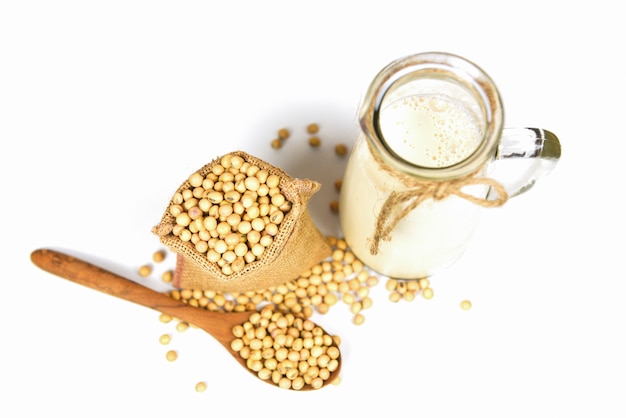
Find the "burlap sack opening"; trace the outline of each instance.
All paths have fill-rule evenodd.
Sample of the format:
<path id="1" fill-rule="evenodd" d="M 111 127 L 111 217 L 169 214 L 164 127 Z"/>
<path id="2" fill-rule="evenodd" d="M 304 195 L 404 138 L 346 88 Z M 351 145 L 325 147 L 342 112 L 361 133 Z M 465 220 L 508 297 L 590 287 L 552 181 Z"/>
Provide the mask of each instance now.
<path id="1" fill-rule="evenodd" d="M 226 276 L 217 264 L 209 261 L 205 255 L 197 251 L 193 243 L 183 241 L 172 233 L 176 222 L 175 217 L 169 213 L 170 201 L 159 224 L 152 229 L 153 233 L 158 236 L 161 242 L 177 254 L 177 261 L 172 284 L 179 288 L 233 292 L 257 291 L 288 282 L 296 278 L 302 273 L 331 254 L 331 249 L 325 238 L 313 223 L 307 208 L 308 200 L 320 189 L 320 184 L 314 181 L 293 178 L 282 170 L 262 160 L 241 151 L 237 151 L 229 154 L 239 156 L 249 163 L 280 177 L 279 188 L 284 196 L 292 205 L 279 226 L 279 230 L 272 243 L 265 251 L 259 260 L 245 265 L 243 270 Z M 219 157 L 196 171 L 203 176 L 209 173 L 215 164 L 219 164 L 222 157 Z M 175 192 L 181 192 L 191 187 L 187 179 Z"/>

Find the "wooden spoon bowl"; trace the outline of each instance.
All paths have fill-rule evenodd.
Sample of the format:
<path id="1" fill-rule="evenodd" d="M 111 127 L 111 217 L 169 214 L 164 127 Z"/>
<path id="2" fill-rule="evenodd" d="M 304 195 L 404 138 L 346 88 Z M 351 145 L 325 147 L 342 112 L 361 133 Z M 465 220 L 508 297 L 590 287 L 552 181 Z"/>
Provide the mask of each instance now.
<path id="1" fill-rule="evenodd" d="M 43 270 L 69 280 L 102 292 L 161 312 L 194 325 L 210 334 L 248 371 L 258 378 L 257 373 L 247 367 L 246 360 L 241 357 L 238 352 L 231 348 L 231 342 L 235 338 L 232 332 L 233 327 L 247 321 L 252 312 L 248 311 L 240 312 L 215 312 L 200 308 L 194 307 L 174 299 L 167 295 L 153 290 L 80 259 L 61 252 L 49 249 L 41 249 L 33 251 L 31 257 L 32 262 Z M 324 382 L 323 387 L 333 382 L 339 375 L 341 367 L 341 357 L 338 357 L 339 365 Z M 305 385 L 300 391 L 315 390 L 311 385 Z M 272 380 L 261 380 L 278 387 Z"/>

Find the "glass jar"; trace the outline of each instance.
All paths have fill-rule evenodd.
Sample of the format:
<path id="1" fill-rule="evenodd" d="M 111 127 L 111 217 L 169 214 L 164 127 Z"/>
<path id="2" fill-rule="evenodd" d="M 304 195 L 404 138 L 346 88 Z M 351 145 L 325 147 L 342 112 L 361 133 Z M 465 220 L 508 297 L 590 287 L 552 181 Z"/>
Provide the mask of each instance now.
<path id="1" fill-rule="evenodd" d="M 382 274 L 396 278 L 409 279 L 427 277 L 455 262 L 465 251 L 485 207 L 501 206 L 509 198 L 528 190 L 538 177 L 549 172 L 561 156 L 559 139 L 549 131 L 535 128 L 503 128 L 504 114 L 499 93 L 494 83 L 482 69 L 462 57 L 446 53 L 431 52 L 413 55 L 396 60 L 381 70 L 371 83 L 359 111 L 360 132 L 350 156 L 343 179 L 340 201 L 340 221 L 343 234 L 352 251 L 369 267 Z M 496 180 L 494 172 L 507 173 Z"/>

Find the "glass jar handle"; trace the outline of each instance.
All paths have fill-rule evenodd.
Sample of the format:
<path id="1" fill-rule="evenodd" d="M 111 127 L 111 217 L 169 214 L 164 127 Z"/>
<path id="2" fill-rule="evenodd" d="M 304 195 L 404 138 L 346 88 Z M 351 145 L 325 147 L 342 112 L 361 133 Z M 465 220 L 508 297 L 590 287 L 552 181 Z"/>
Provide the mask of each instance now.
<path id="1" fill-rule="evenodd" d="M 553 170 L 561 155 L 561 147 L 560 142 L 556 135 L 550 131 L 538 128 L 505 128 L 502 133 L 500 143 L 495 158 L 489 166 L 489 176 L 500 182 L 505 188 L 510 198 L 521 194 L 532 188 L 538 179 L 546 175 Z"/>

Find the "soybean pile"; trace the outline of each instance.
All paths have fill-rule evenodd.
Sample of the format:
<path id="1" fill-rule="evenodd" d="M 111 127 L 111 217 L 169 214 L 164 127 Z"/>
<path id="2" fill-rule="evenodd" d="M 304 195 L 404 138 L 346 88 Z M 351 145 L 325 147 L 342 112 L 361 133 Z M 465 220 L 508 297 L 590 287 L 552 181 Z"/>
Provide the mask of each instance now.
<path id="1" fill-rule="evenodd" d="M 176 224 L 171 232 L 182 241 L 191 242 L 197 252 L 204 255 L 210 262 L 215 263 L 220 267 L 223 274 L 228 275 L 242 271 L 246 265 L 259 260 L 274 241 L 286 213 L 291 210 L 291 204 L 281 192 L 279 187 L 280 177 L 246 161 L 240 156 L 227 154 L 211 168 L 211 172 L 204 176 L 197 172 L 188 177 L 190 188 L 176 193 L 169 208 L 169 212 L 175 219 Z"/>
<path id="2" fill-rule="evenodd" d="M 176 288 L 167 292 L 169 296 L 192 306 L 213 311 L 233 312 L 248 311 L 252 313 L 250 321 L 234 328 L 232 345 L 248 363 L 248 367 L 257 373 L 260 378 L 273 381 L 280 388 L 299 390 L 307 384 L 318 389 L 336 365 L 341 338 L 337 336 L 316 336 L 309 319 L 315 314 L 325 315 L 338 304 L 347 307 L 352 316 L 352 323 L 359 326 L 365 324 L 365 312 L 375 303 L 370 295 L 371 289 L 379 284 L 380 276 L 362 263 L 350 250 L 345 239 L 328 235 L 327 240 L 332 249 L 332 255 L 285 283 L 262 290 L 234 293 L 206 290 Z M 253 227 L 249 219 L 231 216 L 230 221 L 218 228 L 219 223 L 204 225 L 197 229 L 210 231 L 205 240 L 199 240 L 199 250 L 224 268 L 225 274 L 240 269 L 242 262 L 253 262 L 262 252 Z M 260 204 L 273 205 L 272 213 L 279 216 L 289 210 L 277 189 L 277 180 L 252 169 L 252 174 L 238 159 L 221 162 L 225 169 L 241 169 L 242 175 L 233 174 L 233 185 L 239 180 L 241 190 L 233 189 L 237 196 L 229 196 L 221 189 L 221 198 L 232 198 L 233 202 L 241 202 L 244 194 L 252 188 L 268 198 Z M 390 302 L 413 301 L 420 293 L 424 299 L 431 299 L 434 295 L 429 279 L 405 280 L 386 278 L 385 288 Z M 180 221 L 179 231 L 186 231 L 194 222 L 195 215 L 190 207 L 178 206 L 170 208 Z M 227 254 L 221 241 L 228 245 L 230 234 L 250 234 L 246 241 L 246 249 L 240 246 L 239 253 Z M 300 333 L 289 338 L 298 342 L 296 347 L 285 347 L 281 342 L 286 336 L 278 331 L 285 321 Z M 317 148 L 322 145 L 318 124 L 312 123 L 306 126 L 309 146 Z M 282 127 L 269 145 L 276 150 L 281 149 L 292 133 Z M 190 178 L 189 183 L 204 190 L 204 197 L 210 201 L 212 184 L 202 184 L 208 179 Z M 179 333 L 186 331 L 190 325 L 162 314 L 159 319 L 165 323 L 177 320 L 176 329 Z M 158 264 L 164 260 L 169 250 L 163 249 L 153 253 L 153 261 Z M 349 150 L 343 143 L 334 147 L 335 154 L 344 158 Z M 139 267 L 139 275 L 146 278 L 153 272 L 149 263 Z M 336 216 L 340 209 L 338 199 L 329 202 L 329 211 Z M 174 271 L 167 270 L 160 275 L 163 282 L 171 283 Z M 168 350 L 165 357 L 169 361 L 175 361 L 178 357 L 175 350 Z M 159 338 L 162 345 L 168 345 L 172 338 L 168 333 Z M 206 391 L 206 382 L 196 382 L 196 392 Z M 338 178 L 334 184 L 336 191 L 340 193 L 342 180 Z M 467 310 L 471 307 L 470 301 L 462 301 L 461 308 Z M 260 180 L 259 184 L 246 184 L 249 178 Z M 317 351 L 315 356 L 310 355 L 313 348 Z M 273 338 L 280 334 L 279 343 Z M 332 384 L 340 384 L 339 377 Z M 181 195 L 181 204 L 186 200 Z M 217 179 L 222 173 L 215 173 Z M 257 192 L 255 202 L 259 203 Z M 238 214 L 234 211 L 227 216 Z"/>

